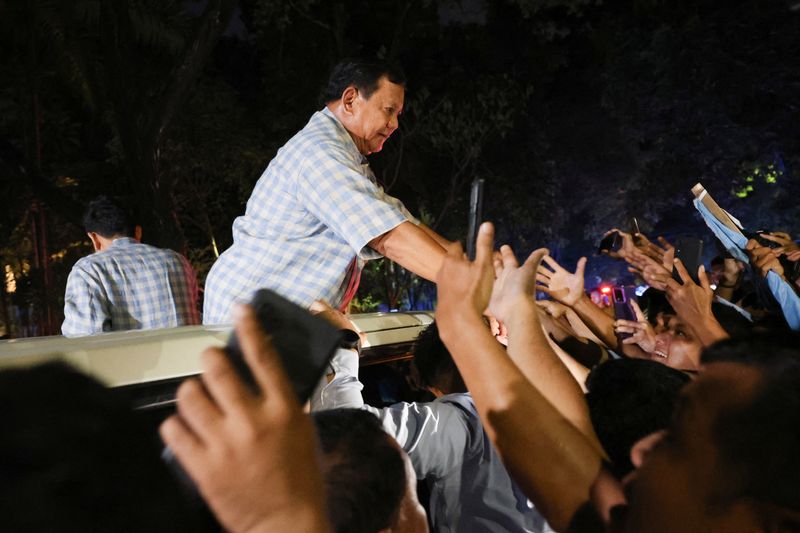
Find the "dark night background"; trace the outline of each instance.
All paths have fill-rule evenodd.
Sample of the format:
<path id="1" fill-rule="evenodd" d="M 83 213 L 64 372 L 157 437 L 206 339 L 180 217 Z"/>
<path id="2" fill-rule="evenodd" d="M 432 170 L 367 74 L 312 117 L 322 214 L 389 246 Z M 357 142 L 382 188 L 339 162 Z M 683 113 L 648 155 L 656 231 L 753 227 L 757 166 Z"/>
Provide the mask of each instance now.
<path id="1" fill-rule="evenodd" d="M 144 241 L 186 252 L 203 279 L 215 257 L 231 244 L 231 220 L 242 212 L 253 186 L 278 148 L 304 125 L 319 105 L 317 95 L 333 64 L 346 55 L 370 53 L 401 62 L 410 81 L 400 129 L 371 163 L 383 185 L 423 220 L 452 240 L 466 235 L 468 183 L 477 176 L 486 179 L 486 218 L 496 222 L 500 239 L 522 255 L 543 244 L 569 269 L 581 255 L 589 255 L 589 288 L 599 281 L 630 282 L 620 265 L 593 255 L 601 233 L 615 225 L 628 230 L 630 217 L 637 216 L 644 234 L 710 236 L 691 206 L 689 188 L 700 180 L 719 202 L 751 229 L 785 230 L 797 237 L 800 157 L 800 2 L 787 0 L 616 0 L 210 0 L 197 3 L 173 0 L 0 0 L 0 263 L 7 283 L 0 283 L 0 328 L 12 336 L 59 333 L 65 281 L 73 262 L 92 250 L 79 222 L 85 202 L 101 193 L 125 197 L 144 227 Z M 387 262 L 372 262 L 360 292 L 361 308 L 431 305 L 435 291 Z M 707 260 L 716 252 L 709 237 Z"/>

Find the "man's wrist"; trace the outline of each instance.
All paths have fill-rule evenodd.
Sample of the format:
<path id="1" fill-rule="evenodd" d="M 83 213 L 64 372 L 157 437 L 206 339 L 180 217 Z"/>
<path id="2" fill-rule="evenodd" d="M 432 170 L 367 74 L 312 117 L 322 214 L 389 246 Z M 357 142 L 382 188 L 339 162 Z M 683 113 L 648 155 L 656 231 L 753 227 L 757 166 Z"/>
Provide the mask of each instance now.
<path id="1" fill-rule="evenodd" d="M 538 322 L 538 309 L 533 299 L 527 296 L 525 299 L 521 299 L 514 304 L 513 311 L 508 318 L 504 322 L 509 331 L 527 323 L 534 321 Z"/>
<path id="2" fill-rule="evenodd" d="M 564 304 L 576 311 L 583 310 L 587 309 L 587 306 L 593 306 L 595 305 L 588 296 L 584 292 L 573 305 Z"/>
<path id="3" fill-rule="evenodd" d="M 435 317 L 440 336 L 444 342 L 455 340 L 463 336 L 465 332 L 471 332 L 475 328 L 483 328 L 488 330 L 481 316 L 468 309 L 451 312 L 442 312 L 438 308 Z"/>

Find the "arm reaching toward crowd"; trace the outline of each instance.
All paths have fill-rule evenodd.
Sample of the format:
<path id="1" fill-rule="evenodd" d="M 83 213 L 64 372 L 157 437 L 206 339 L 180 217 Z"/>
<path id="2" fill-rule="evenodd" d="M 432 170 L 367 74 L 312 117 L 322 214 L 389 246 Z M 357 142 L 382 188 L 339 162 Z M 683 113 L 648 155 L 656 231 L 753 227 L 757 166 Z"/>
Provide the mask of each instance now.
<path id="1" fill-rule="evenodd" d="M 525 377 L 577 428 L 586 436 L 599 451 L 603 449 L 593 430 L 587 406 L 580 386 L 551 347 L 544 333 L 539 317 L 539 311 L 534 299 L 537 272 L 548 251 L 544 248 L 534 251 L 521 267 L 511 248 L 505 244 L 500 250 L 502 259 L 494 261 L 496 278 L 488 307 L 491 314 L 507 326 L 509 333 L 508 354 Z"/>
<path id="2" fill-rule="evenodd" d="M 586 257 L 579 259 L 575 272 L 571 273 L 562 267 L 551 256 L 547 256 L 542 260 L 550 268 L 540 265 L 537 274 L 537 290 L 544 292 L 556 300 L 573 309 L 578 316 L 605 345 L 611 348 L 617 348 L 617 340 L 614 333 L 613 320 L 592 302 L 584 290 L 584 274 L 586 262 Z"/>
<path id="3" fill-rule="evenodd" d="M 236 328 L 244 356 L 262 393 L 252 394 L 238 376 L 223 351 L 218 348 L 208 348 L 202 355 L 204 372 L 201 380 L 189 379 L 181 385 L 177 392 L 178 412 L 163 423 L 160 430 L 164 442 L 171 448 L 224 528 L 234 533 L 257 533 L 275 531 L 320 532 L 330 531 L 324 513 L 322 478 L 316 458 L 316 440 L 311 419 L 302 412 L 276 353 L 260 328 L 252 308 L 243 306 Z"/>
<path id="4" fill-rule="evenodd" d="M 411 222 L 405 221 L 377 238 L 370 241 L 369 246 L 381 254 L 405 268 L 430 281 L 435 281 L 436 275 L 440 268 L 445 254 L 445 249 L 441 243 L 448 242 L 429 228 L 422 226 L 418 226 Z"/>
<path id="5" fill-rule="evenodd" d="M 465 259 L 459 245 L 452 246 L 437 277 L 438 303 L 436 315 L 441 337 L 457 364 L 489 435 L 515 480 L 556 530 L 565 529 L 578 508 L 589 500 L 590 489 L 601 469 L 602 457 L 590 440 L 561 414 L 521 373 L 484 325 L 481 316 L 489 303 L 494 277 L 492 258 L 494 230 L 492 224 L 484 223 L 479 230 L 475 263 Z"/>
<path id="6" fill-rule="evenodd" d="M 728 337 L 727 333 L 713 315 L 711 306 L 714 296 L 703 264 L 698 268 L 698 278 L 702 285 L 696 285 L 680 259 L 674 259 L 674 264 L 684 284 L 680 284 L 670 277 L 666 281 L 666 295 L 669 302 L 679 317 L 690 326 L 702 344 L 707 347 L 717 341 Z"/>

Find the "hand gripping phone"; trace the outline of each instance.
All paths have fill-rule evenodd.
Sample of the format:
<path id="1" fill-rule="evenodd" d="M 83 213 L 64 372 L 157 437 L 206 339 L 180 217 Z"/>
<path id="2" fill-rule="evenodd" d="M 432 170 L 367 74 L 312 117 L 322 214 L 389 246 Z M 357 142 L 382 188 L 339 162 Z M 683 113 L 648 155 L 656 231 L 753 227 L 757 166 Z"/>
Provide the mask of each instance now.
<path id="1" fill-rule="evenodd" d="M 636 298 L 634 290 L 632 287 L 617 286 L 612 288 L 612 296 L 615 320 L 626 320 L 636 322 L 637 320 L 636 314 L 631 304 Z M 631 333 L 617 333 L 618 337 L 620 341 L 631 336 Z"/>
<path id="2" fill-rule="evenodd" d="M 694 283 L 699 284 L 698 271 L 699 267 L 702 263 L 702 257 L 703 243 L 702 239 L 691 237 L 680 237 L 676 243 L 675 252 L 675 258 L 680 259 Z M 682 284 L 684 284 L 676 268 L 673 267 L 673 279 Z"/>
<path id="3" fill-rule="evenodd" d="M 331 324 L 268 289 L 260 289 L 254 296 L 250 304 L 254 309 L 262 329 L 270 338 L 301 404 L 308 400 L 341 342 L 342 333 Z M 252 374 L 243 357 L 238 339 L 234 330 L 224 350 L 240 376 L 253 391 L 258 389 Z"/>

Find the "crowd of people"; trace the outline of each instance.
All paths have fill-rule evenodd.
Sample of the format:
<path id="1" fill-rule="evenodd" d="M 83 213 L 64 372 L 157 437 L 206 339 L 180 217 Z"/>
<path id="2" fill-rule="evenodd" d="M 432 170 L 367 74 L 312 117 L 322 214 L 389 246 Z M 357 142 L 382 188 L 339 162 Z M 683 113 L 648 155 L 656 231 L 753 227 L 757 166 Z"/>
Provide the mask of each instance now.
<path id="1" fill-rule="evenodd" d="M 509 246 L 496 247 L 493 224 L 484 222 L 478 230 L 475 259 L 413 218 L 400 202 L 381 191 L 363 157 L 378 150 L 396 127 L 403 101 L 401 72 L 346 62 L 331 76 L 325 108 L 279 153 L 257 185 L 245 214 L 234 223 L 235 244 L 214 269 L 205 303 L 205 322 L 233 321 L 239 345 L 257 387 L 245 383 L 222 347 L 202 352 L 203 375 L 182 382 L 176 393 L 176 410 L 153 435 L 121 397 L 74 369 L 57 363 L 0 372 L 0 404 L 7 420 L 0 441 L 0 522 L 7 531 L 75 531 L 386 532 L 585 532 L 800 531 L 800 402 L 800 337 L 790 317 L 800 312 L 799 285 L 792 266 L 800 259 L 800 247 L 785 233 L 762 233 L 690 273 L 669 241 L 614 229 L 620 247 L 608 251 L 649 286 L 624 319 L 593 302 L 585 287 L 586 257 L 571 271 L 541 248 L 520 262 Z M 250 306 L 238 302 L 260 286 L 272 287 L 342 330 L 355 330 L 344 309 L 355 291 L 362 261 L 382 253 L 437 283 L 436 321 L 421 334 L 413 350 L 413 368 L 418 384 L 433 400 L 369 406 L 361 394 L 358 342 L 342 343 L 307 405 L 301 405 L 276 351 Z M 138 243 L 135 228 L 102 201 L 90 207 L 86 229 L 99 251 L 77 265 L 68 287 L 66 334 L 198 323 L 193 277 L 183 259 Z M 352 193 L 362 208 L 330 211 Z M 279 210 L 280 227 L 268 217 Z"/>

